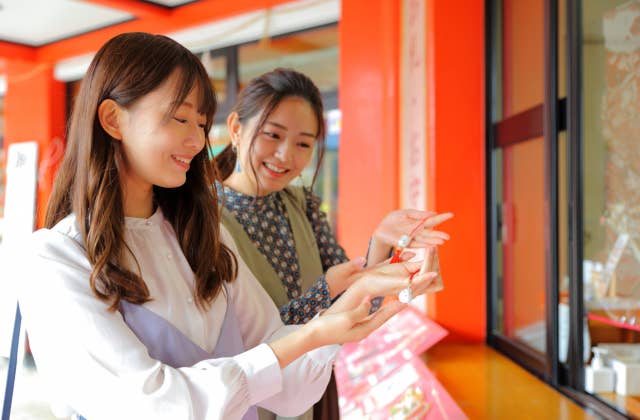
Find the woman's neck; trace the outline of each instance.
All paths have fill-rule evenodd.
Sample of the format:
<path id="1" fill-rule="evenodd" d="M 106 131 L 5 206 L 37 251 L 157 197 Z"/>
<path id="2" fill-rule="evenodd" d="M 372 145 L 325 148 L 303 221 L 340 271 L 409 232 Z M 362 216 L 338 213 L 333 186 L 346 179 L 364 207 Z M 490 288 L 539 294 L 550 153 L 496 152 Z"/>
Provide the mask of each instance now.
<path id="1" fill-rule="evenodd" d="M 233 173 L 228 178 L 224 180 L 223 184 L 227 187 L 239 193 L 243 194 L 247 196 L 258 196 L 255 186 L 253 185 L 244 177 L 242 175 Z"/>
<path id="2" fill-rule="evenodd" d="M 149 218 L 155 210 L 155 207 L 153 193 L 153 188 L 152 186 L 145 188 L 132 188 L 129 185 L 129 188 L 123 188 L 123 208 L 125 217 L 140 218 Z"/>

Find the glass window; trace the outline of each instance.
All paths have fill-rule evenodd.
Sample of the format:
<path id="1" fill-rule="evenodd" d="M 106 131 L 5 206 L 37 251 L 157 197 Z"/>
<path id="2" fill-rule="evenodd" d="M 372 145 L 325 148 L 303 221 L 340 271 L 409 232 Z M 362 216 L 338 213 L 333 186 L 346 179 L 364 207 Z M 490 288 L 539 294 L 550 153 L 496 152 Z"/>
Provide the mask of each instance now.
<path id="1" fill-rule="evenodd" d="M 341 113 L 339 109 L 332 109 L 325 112 L 325 122 L 327 129 L 326 144 L 326 148 L 322 163 L 320 167 L 314 187 L 315 194 L 322 198 L 321 209 L 327 214 L 327 218 L 332 227 L 336 227 L 336 218 L 338 182 L 337 178 L 338 164 L 338 146 L 341 128 Z M 312 161 L 302 173 L 302 180 L 305 185 L 311 185 L 317 162 L 317 154 Z"/>
<path id="2" fill-rule="evenodd" d="M 634 417 L 640 416 L 637 397 L 640 393 L 640 307 L 640 151 L 639 143 L 640 123 L 640 38 L 637 31 L 640 26 L 640 3 L 623 0 L 584 0 L 583 5 L 583 45 L 583 124 L 584 142 L 583 221 L 584 225 L 583 262 L 584 302 L 588 320 L 589 334 L 584 337 L 584 345 L 594 354 L 602 354 L 602 357 L 594 357 L 585 370 L 585 388 L 621 411 Z M 594 369 L 611 379 L 606 383 L 592 380 Z"/>
<path id="3" fill-rule="evenodd" d="M 543 28 L 544 24 L 544 2 L 540 0 L 502 0 L 502 81 L 502 97 L 503 119 L 543 103 L 544 87 L 544 46 Z"/>
<path id="4" fill-rule="evenodd" d="M 539 362 L 544 359 L 547 346 L 546 302 L 545 209 L 545 152 L 542 134 L 542 106 L 544 99 L 544 2 L 537 0 L 504 0 L 493 3 L 495 25 L 493 39 L 496 46 L 495 60 L 492 64 L 495 70 L 496 84 L 492 89 L 493 101 L 491 119 L 494 124 L 494 133 L 492 158 L 495 216 L 496 236 L 492 248 L 492 336 L 510 350 L 525 353 L 529 368 L 539 370 L 545 368 Z"/>
<path id="5" fill-rule="evenodd" d="M 227 57 L 223 55 L 213 55 L 209 50 L 200 55 L 202 63 L 207 72 L 211 83 L 216 93 L 216 96 L 219 103 L 224 103 L 227 99 L 227 81 L 228 77 L 227 72 Z"/>
<path id="6" fill-rule="evenodd" d="M 500 333 L 507 337 L 523 343 L 541 353 L 545 352 L 546 340 L 545 315 L 544 230 L 540 228 L 544 223 L 544 152 L 542 139 L 538 138 L 507 147 L 502 150 L 502 215 L 501 249 L 502 263 L 499 268 L 499 278 L 502 278 L 502 296 L 499 304 L 502 310 L 502 327 Z"/>
<path id="7" fill-rule="evenodd" d="M 338 91 L 338 30 L 336 25 L 329 26 L 260 41 L 239 46 L 239 82 L 241 88 L 251 79 L 278 67 L 292 68 L 309 76 L 316 84 L 322 93 Z"/>

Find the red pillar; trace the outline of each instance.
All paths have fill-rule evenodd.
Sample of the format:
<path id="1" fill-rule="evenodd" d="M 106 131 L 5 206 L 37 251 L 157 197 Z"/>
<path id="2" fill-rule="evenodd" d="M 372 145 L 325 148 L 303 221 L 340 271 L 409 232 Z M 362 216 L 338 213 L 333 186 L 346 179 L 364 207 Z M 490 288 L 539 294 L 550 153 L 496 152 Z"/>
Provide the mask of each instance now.
<path id="1" fill-rule="evenodd" d="M 428 0 L 427 13 L 427 39 L 429 84 L 428 91 L 431 117 L 429 121 L 430 145 L 434 151 L 431 162 L 429 176 L 433 178 L 434 191 L 430 193 L 431 205 L 439 211 L 453 211 L 456 217 L 442 226 L 451 234 L 451 239 L 439 252 L 445 288 L 430 299 L 429 310 L 431 317 L 450 331 L 449 341 L 482 342 L 486 336 L 486 225 L 485 174 L 484 39 L 484 0 L 468 0 L 461 9 L 458 2 Z"/>
<path id="2" fill-rule="evenodd" d="M 365 255 L 370 235 L 384 215 L 398 206 L 398 136 L 399 36 L 400 2 L 384 0 L 343 0 L 339 26 L 340 36 L 340 70 L 339 105 L 342 111 L 342 127 L 339 150 L 338 185 L 339 189 L 337 229 L 340 241 L 350 257 Z"/>
<path id="3" fill-rule="evenodd" d="M 450 341 L 480 342 L 486 338 L 486 292 L 484 130 L 484 1 L 469 0 L 461 10 L 457 3 L 426 0 L 427 4 L 426 29 L 427 84 L 428 158 L 428 201 L 425 207 L 442 211 L 453 211 L 457 216 L 442 227 L 453 237 L 439 252 L 446 289 L 429 298 L 429 316 L 450 330 Z M 339 103 L 343 116 L 339 155 L 338 236 L 350 256 L 365 254 L 368 237 L 384 215 L 399 206 L 399 102 L 401 10 L 402 3 L 383 0 L 343 0 L 340 25 L 340 74 Z"/>
<path id="4" fill-rule="evenodd" d="M 64 83 L 54 80 L 52 66 L 47 63 L 37 63 L 21 61 L 8 61 L 7 70 L 7 89 L 5 97 L 5 124 L 4 143 L 5 151 L 11 143 L 30 141 L 37 141 L 39 146 L 39 179 L 37 191 L 37 227 L 42 227 L 44 219 L 44 212 L 51 189 L 55 170 L 62 156 L 64 146 L 65 124 L 65 94 Z"/>

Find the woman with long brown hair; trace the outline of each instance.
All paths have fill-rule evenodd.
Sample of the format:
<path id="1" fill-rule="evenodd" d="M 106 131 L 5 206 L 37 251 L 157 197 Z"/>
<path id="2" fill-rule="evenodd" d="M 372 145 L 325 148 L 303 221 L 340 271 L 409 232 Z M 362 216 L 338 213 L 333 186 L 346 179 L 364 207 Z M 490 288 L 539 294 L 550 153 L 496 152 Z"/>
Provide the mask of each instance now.
<path id="1" fill-rule="evenodd" d="M 78 414 L 90 419 L 256 419 L 255 405 L 286 416 L 298 415 L 319 399 L 326 386 L 339 343 L 362 339 L 404 306 L 394 301 L 370 317 L 368 295 L 392 295 L 409 286 L 409 275 L 419 269 L 418 263 L 402 263 L 352 274 L 350 289 L 320 316 L 301 327 L 283 325 L 275 307 L 237 252 L 232 238 L 220 225 L 212 165 L 208 157 L 209 134 L 216 103 L 206 72 L 195 55 L 165 36 L 131 32 L 114 37 L 97 52 L 83 81 L 70 121 L 66 154 L 56 180 L 47 211 L 46 228 L 36 232 L 24 253 L 19 299 L 33 355 L 41 375 L 51 385 L 50 392 L 60 414 Z M 432 272 L 415 276 L 410 286 L 415 294 L 424 292 L 435 276 Z"/>
<path id="2" fill-rule="evenodd" d="M 371 239 L 367 258 L 357 258 L 349 262 L 344 249 L 340 246 L 312 188 L 319 171 L 325 150 L 325 130 L 323 102 L 319 89 L 309 77 L 293 69 L 277 68 L 250 80 L 240 93 L 226 124 L 232 142 L 216 158 L 223 181 L 218 186 L 218 196 L 222 209 L 222 222 L 234 238 L 241 256 L 248 264 L 276 305 L 285 324 L 304 324 L 330 305 L 350 284 L 346 273 L 358 271 L 363 264 L 373 265 L 387 259 L 391 251 L 404 234 L 408 239 L 404 245 L 419 248 L 441 245 L 450 235 L 432 228 L 450 218 L 453 214 L 404 209 L 390 212 L 375 229 Z M 339 415 L 336 385 L 333 378 L 325 395 L 315 406 L 312 417 L 316 420 L 335 420 Z M 317 155 L 314 176 L 310 187 L 292 184 L 313 159 L 314 151 Z M 260 411 L 261 420 L 275 419 L 274 415 Z M 311 418 L 311 412 L 299 420 Z M 380 300 L 374 299 L 374 310 Z"/>

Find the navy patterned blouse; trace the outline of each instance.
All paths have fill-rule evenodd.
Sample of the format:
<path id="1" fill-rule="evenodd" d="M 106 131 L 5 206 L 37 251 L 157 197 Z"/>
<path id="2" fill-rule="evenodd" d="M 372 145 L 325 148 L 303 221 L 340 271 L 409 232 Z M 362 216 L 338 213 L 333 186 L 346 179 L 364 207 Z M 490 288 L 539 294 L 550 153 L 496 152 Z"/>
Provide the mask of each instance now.
<path id="1" fill-rule="evenodd" d="M 312 287 L 305 291 L 301 289 L 298 257 L 286 209 L 278 191 L 265 196 L 257 197 L 245 195 L 228 187 L 217 184 L 218 198 L 242 226 L 254 244 L 267 259 L 285 286 L 290 302 L 279 309 L 281 318 L 285 324 L 302 324 L 307 322 L 321 310 L 330 306 L 331 302 L 328 286 L 323 275 L 318 279 Z M 332 266 L 348 260 L 345 251 L 338 243 L 325 215 L 320 209 L 320 200 L 309 188 L 304 188 L 306 199 L 306 214 L 315 235 L 324 273 Z"/>

